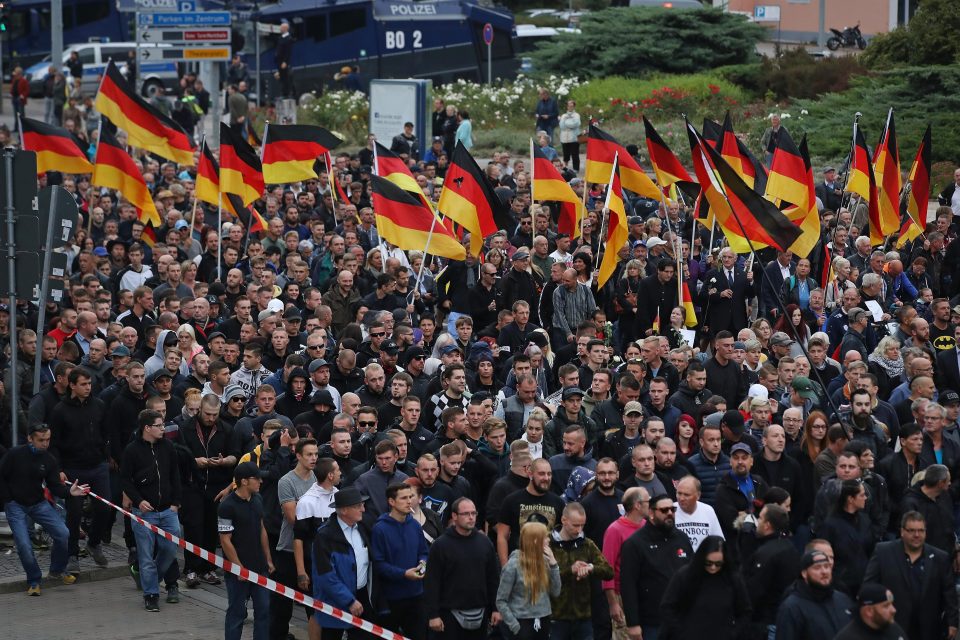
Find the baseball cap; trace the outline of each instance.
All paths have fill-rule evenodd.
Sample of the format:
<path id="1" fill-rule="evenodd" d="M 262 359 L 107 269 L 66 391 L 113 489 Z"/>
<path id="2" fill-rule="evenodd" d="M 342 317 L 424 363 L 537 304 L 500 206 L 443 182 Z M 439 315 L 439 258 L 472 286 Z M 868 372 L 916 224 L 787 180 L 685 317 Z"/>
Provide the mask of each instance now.
<path id="1" fill-rule="evenodd" d="M 283 312 L 283 319 L 288 320 L 303 320 L 299 311 L 296 307 L 292 306 Z"/>
<path id="2" fill-rule="evenodd" d="M 234 481 L 238 483 L 243 479 L 256 478 L 262 477 L 261 472 L 256 463 L 248 461 L 238 464 L 234 471 Z"/>
<path id="3" fill-rule="evenodd" d="M 784 332 L 776 332 L 770 339 L 770 344 L 777 346 L 784 346 L 793 344 L 795 342 Z"/>
<path id="4" fill-rule="evenodd" d="M 733 445 L 730 450 L 731 458 L 734 453 L 741 452 L 746 453 L 752 456 L 753 452 L 751 448 L 748 444 L 742 442 Z"/>
<path id="5" fill-rule="evenodd" d="M 640 216 L 632 216 L 628 218 L 628 225 L 632 225 L 643 224 L 643 218 Z"/>
<path id="6" fill-rule="evenodd" d="M 652 237 L 647 239 L 646 246 L 649 250 L 659 246 L 668 244 L 665 241 L 658 237 Z"/>
<path id="7" fill-rule="evenodd" d="M 152 383 L 159 379 L 164 377 L 172 379 L 173 375 L 168 371 L 162 368 L 152 373 L 149 380 Z"/>
<path id="8" fill-rule="evenodd" d="M 411 346 L 405 351 L 404 356 L 404 362 L 408 362 L 416 358 L 425 357 L 425 353 L 423 348 L 418 346 Z"/>
<path id="9" fill-rule="evenodd" d="M 708 415 L 703 418 L 704 426 L 709 426 L 714 428 L 718 428 L 723 418 L 724 414 L 718 411 Z"/>
<path id="10" fill-rule="evenodd" d="M 184 220 L 179 220 L 174 224 L 174 229 L 177 230 L 183 229 L 189 227 L 189 223 Z"/>
<path id="11" fill-rule="evenodd" d="M 96 255 L 100 257 L 105 257 L 108 255 L 107 248 L 98 246 L 93 249 L 94 256 L 95 255 Z"/>
<path id="12" fill-rule="evenodd" d="M 858 307 L 854 307 L 847 312 L 847 316 L 848 322 L 855 322 L 863 315 L 867 315 L 867 312 L 862 308 Z"/>
<path id="13" fill-rule="evenodd" d="M 802 398 L 807 399 L 816 400 L 817 396 L 813 385 L 809 378 L 804 376 L 796 376 L 791 383 L 791 388 L 799 394 Z"/>
<path id="14" fill-rule="evenodd" d="M 562 400 L 566 400 L 570 398 L 577 397 L 581 397 L 581 398 L 585 395 L 583 390 L 575 386 L 563 388 L 562 395 Z"/>
<path id="15" fill-rule="evenodd" d="M 392 340 L 389 340 L 384 342 L 381 346 L 381 351 L 383 351 L 390 355 L 396 355 L 399 351 L 399 347 L 396 342 Z"/>
<path id="16" fill-rule="evenodd" d="M 268 309 L 260 311 L 257 318 L 258 323 L 262 322 L 267 319 L 275 315 L 275 312 Z"/>
<path id="17" fill-rule="evenodd" d="M 112 351 L 110 355 L 113 357 L 130 357 L 131 353 L 127 347 L 121 344 L 115 347 Z M 941 394 L 941 400 L 943 395 Z"/>
<path id="18" fill-rule="evenodd" d="M 462 353 L 459 347 L 454 344 L 450 344 L 440 349 L 440 355 L 447 355 L 454 352 L 454 351 Z"/>
<path id="19" fill-rule="evenodd" d="M 941 405 L 953 405 L 960 404 L 960 395 L 956 391 L 950 390 L 946 390 L 939 393 L 938 400 Z"/>
<path id="20" fill-rule="evenodd" d="M 885 603 L 891 599 L 885 586 L 877 583 L 865 582 L 860 588 L 857 597 L 858 605 L 862 607 Z"/>
<path id="21" fill-rule="evenodd" d="M 267 310 L 273 313 L 278 313 L 284 311 L 284 306 L 283 302 L 275 298 L 270 300 L 267 307 Z"/>
<path id="22" fill-rule="evenodd" d="M 625 406 L 624 415 L 635 413 L 644 414 L 642 404 L 636 401 L 629 401 Z"/>
<path id="23" fill-rule="evenodd" d="M 749 386 L 748 397 L 756 399 L 758 398 L 765 401 L 769 400 L 769 392 L 765 386 L 756 383 Z"/>
<path id="24" fill-rule="evenodd" d="M 746 350 L 745 342 L 741 341 L 735 341 L 732 347 L 736 350 Z"/>
<path id="25" fill-rule="evenodd" d="M 207 301 L 210 305 L 218 304 L 217 305 L 221 304 L 221 303 L 218 297 L 214 295 L 209 295 L 205 297 Z"/>
<path id="26" fill-rule="evenodd" d="M 809 568 L 815 564 L 824 563 L 829 563 L 830 561 L 828 556 L 824 552 L 816 550 L 806 552 L 802 557 L 800 564 L 801 570 Z"/>
<path id="27" fill-rule="evenodd" d="M 514 261 L 528 259 L 530 254 L 525 250 L 517 250 L 510 259 Z"/>
<path id="28" fill-rule="evenodd" d="M 308 372 L 312 374 L 317 370 L 322 367 L 329 367 L 330 365 L 325 359 L 321 358 L 317 358 L 310 362 L 308 369 Z"/>
<path id="29" fill-rule="evenodd" d="M 208 335 L 207 340 L 208 344 L 214 340 L 218 338 L 226 340 L 226 335 L 219 331 L 215 331 Z"/>

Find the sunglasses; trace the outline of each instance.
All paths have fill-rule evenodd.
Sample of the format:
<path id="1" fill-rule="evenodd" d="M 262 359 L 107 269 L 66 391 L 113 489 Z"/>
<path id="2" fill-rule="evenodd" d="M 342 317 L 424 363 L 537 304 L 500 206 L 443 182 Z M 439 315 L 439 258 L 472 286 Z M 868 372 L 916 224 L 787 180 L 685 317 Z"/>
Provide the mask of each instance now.
<path id="1" fill-rule="evenodd" d="M 244 398 L 240 397 L 234 397 L 229 399 L 230 402 L 243 402 L 244 400 Z"/>
<path id="2" fill-rule="evenodd" d="M 664 507 L 655 509 L 659 512 L 664 514 L 677 512 L 676 511 L 677 507 L 673 506 L 668 506 L 670 507 Z"/>
<path id="3" fill-rule="evenodd" d="M 377 424 L 375 421 L 358 421 L 359 426 L 367 427 L 374 426 Z"/>
<path id="4" fill-rule="evenodd" d="M 722 568 L 724 565 L 724 561 L 720 560 L 721 561 L 716 561 L 706 560 L 704 565 L 708 568 Z"/>
<path id="5" fill-rule="evenodd" d="M 382 332 L 380 333 L 371 333 L 370 336 L 373 337 L 384 337 L 386 334 Z"/>
<path id="6" fill-rule="evenodd" d="M 412 360 L 425 360 L 425 356 L 415 356 L 410 359 Z"/>

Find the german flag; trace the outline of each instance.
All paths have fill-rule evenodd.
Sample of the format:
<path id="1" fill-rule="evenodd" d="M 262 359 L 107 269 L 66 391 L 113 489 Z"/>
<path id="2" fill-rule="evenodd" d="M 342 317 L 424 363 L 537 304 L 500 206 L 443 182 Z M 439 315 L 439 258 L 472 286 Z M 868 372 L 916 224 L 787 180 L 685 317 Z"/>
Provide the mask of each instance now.
<path id="1" fill-rule="evenodd" d="M 375 175 L 371 179 L 372 198 L 377 221 L 377 228 L 382 238 L 404 250 L 428 250 L 432 254 L 456 260 L 465 260 L 466 252 L 463 246 L 445 226 L 439 222 L 431 209 L 413 193 L 402 188 L 389 179 Z"/>
<path id="2" fill-rule="evenodd" d="M 618 255 L 620 250 L 628 240 L 629 235 L 622 183 L 619 168 L 619 153 L 615 152 L 612 164 L 611 176 L 605 179 L 609 185 L 604 206 L 608 212 L 607 231 L 604 239 L 604 252 L 600 265 L 597 286 L 598 290 L 602 288 L 612 275 L 619 259 Z"/>
<path id="3" fill-rule="evenodd" d="M 703 130 L 702 138 L 709 143 L 712 148 L 717 148 L 723 136 L 723 126 L 719 123 L 708 118 L 704 118 L 702 132 Z"/>
<path id="4" fill-rule="evenodd" d="M 145 244 L 151 248 L 155 246 L 157 241 L 156 230 L 151 222 L 147 222 L 144 227 L 140 240 Z"/>
<path id="5" fill-rule="evenodd" d="M 907 205 L 907 210 L 911 218 L 917 226 L 923 229 L 927 220 L 927 205 L 930 186 L 931 164 L 931 127 L 928 125 L 910 171 L 909 178 L 911 188 Z"/>
<path id="6" fill-rule="evenodd" d="M 483 245 L 484 238 L 495 233 L 500 229 L 508 229 L 513 227 L 514 223 L 506 206 L 494 191 L 474 159 L 463 145 L 458 142 L 451 159 L 444 181 L 444 186 L 438 202 L 438 208 L 441 213 L 462 226 L 471 234 L 471 245 L 470 250 L 473 255 L 479 255 Z"/>
<path id="7" fill-rule="evenodd" d="M 802 233 L 775 205 L 750 189 L 737 173 L 723 159 L 717 151 L 711 148 L 688 122 L 687 127 L 695 171 L 703 193 L 733 249 L 740 254 L 750 251 L 752 242 L 754 249 L 764 246 L 772 246 L 785 251 Z"/>
<path id="8" fill-rule="evenodd" d="M 638 164 L 615 138 L 591 124 L 589 129 L 585 175 L 586 181 L 606 185 L 612 173 L 614 157 L 618 155 L 622 186 L 640 196 L 659 201 L 663 198 L 661 192 Z"/>
<path id="9" fill-rule="evenodd" d="M 338 146 L 342 141 L 324 128 L 310 125 L 278 125 L 268 124 L 265 130 L 262 156 L 264 180 L 270 184 L 279 184 L 297 182 L 310 178 L 317 178 L 317 173 L 315 167 L 317 159 Z"/>
<path id="10" fill-rule="evenodd" d="M 900 201 L 901 179 L 899 153 L 894 123 L 893 108 L 888 111 L 888 117 L 881 141 L 876 150 L 874 168 L 878 189 L 881 231 L 884 236 L 897 231 L 900 227 Z"/>
<path id="11" fill-rule="evenodd" d="M 96 152 L 95 163 L 92 178 L 92 184 L 117 190 L 138 209 L 139 219 L 149 225 L 158 226 L 162 223 L 152 197 L 142 176 L 141 169 L 128 154 L 124 148 L 114 136 L 104 129 L 101 132 Z"/>
<path id="12" fill-rule="evenodd" d="M 685 311 L 685 318 L 684 323 L 686 327 L 691 328 L 696 327 L 698 324 L 695 308 L 689 288 L 687 280 L 682 280 L 681 296 L 682 306 Z"/>
<path id="13" fill-rule="evenodd" d="M 861 129 L 855 122 L 853 138 L 854 146 L 851 161 L 850 172 L 846 188 L 849 192 L 858 194 L 868 204 L 870 240 L 873 247 L 882 244 L 884 240 L 879 203 L 877 184 L 869 152 Z"/>
<path id="14" fill-rule="evenodd" d="M 219 187 L 222 193 L 231 193 L 239 196 L 244 207 L 261 197 L 264 192 L 265 187 L 260 160 L 252 148 L 227 125 L 220 122 L 220 158 L 221 166 Z"/>
<path id="15" fill-rule="evenodd" d="M 196 198 L 211 205 L 218 206 L 220 199 L 219 170 L 219 165 L 208 144 L 204 140 L 199 158 L 194 194 Z"/>
<path id="16" fill-rule="evenodd" d="M 751 153 L 744 143 L 736 135 L 732 126 L 732 120 L 728 111 L 722 125 L 720 142 L 717 148 L 723 158 L 737 173 L 749 187 L 758 193 L 764 193 L 766 182 L 766 171 L 756 158 Z"/>
<path id="17" fill-rule="evenodd" d="M 255 128 L 251 120 L 248 117 L 245 121 L 244 130 L 246 140 L 249 145 L 256 148 L 262 146 L 262 141 Z"/>
<path id="18" fill-rule="evenodd" d="M 643 116 L 647 147 L 649 156 L 658 184 L 662 187 L 668 187 L 679 182 L 694 182 L 689 174 L 655 129 L 647 118 Z"/>
<path id="19" fill-rule="evenodd" d="M 580 234 L 580 222 L 585 215 L 585 209 L 581 198 L 577 196 L 570 185 L 566 182 L 553 164 L 542 151 L 531 139 L 531 189 L 534 199 L 540 201 L 554 201 L 560 203 L 560 215 L 558 221 L 558 231 L 576 239 Z"/>
<path id="20" fill-rule="evenodd" d="M 782 128 L 777 148 L 774 153 L 766 186 L 766 198 L 777 204 L 789 219 L 800 226 L 802 234 L 790 247 L 791 251 L 802 257 L 808 257 L 820 238 L 820 218 L 816 203 L 814 176 L 806 146 L 806 138 L 803 139 L 799 150 L 786 130 Z"/>
<path id="21" fill-rule="evenodd" d="M 379 142 L 376 142 L 374 151 L 375 165 L 375 175 L 388 180 L 400 188 L 425 200 L 423 191 L 405 162 L 396 154 Z"/>
<path id="22" fill-rule="evenodd" d="M 182 165 L 193 166 L 194 143 L 178 124 L 145 101 L 127 82 L 111 59 L 108 64 L 95 101 L 95 106 L 101 114 L 106 116 L 119 127 L 127 132 L 131 144 Z"/>
<path id="23" fill-rule="evenodd" d="M 20 119 L 23 138 L 23 149 L 33 151 L 37 154 L 37 174 L 49 171 L 58 171 L 74 174 L 88 174 L 93 172 L 93 166 L 87 159 L 84 153 L 67 130 L 62 128 L 53 126 L 37 120 L 24 117 Z"/>

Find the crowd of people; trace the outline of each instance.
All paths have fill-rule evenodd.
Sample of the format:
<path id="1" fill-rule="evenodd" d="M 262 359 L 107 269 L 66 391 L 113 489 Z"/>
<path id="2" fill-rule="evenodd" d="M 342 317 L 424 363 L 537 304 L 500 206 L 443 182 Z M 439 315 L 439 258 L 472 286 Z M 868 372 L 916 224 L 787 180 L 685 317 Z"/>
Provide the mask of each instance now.
<path id="1" fill-rule="evenodd" d="M 181 588 L 226 582 L 225 638 L 238 640 L 252 599 L 257 640 L 289 638 L 293 602 L 213 566 L 125 519 L 122 539 L 113 539 L 117 512 L 83 494 L 91 489 L 159 527 L 306 594 L 412 638 L 664 639 L 953 638 L 957 631 L 956 557 L 960 504 L 960 242 L 955 241 L 960 192 L 950 187 L 925 234 L 906 247 L 875 247 L 831 168 L 818 186 L 824 237 L 809 257 L 769 250 L 739 256 L 693 217 L 689 203 L 628 198 L 630 241 L 623 247 L 603 246 L 603 186 L 582 182 L 573 126 L 546 94 L 536 112 L 543 145 L 559 127 L 563 150 L 552 159 L 589 208 L 578 238 L 556 232 L 556 203 L 532 203 L 527 160 L 496 152 L 484 171 L 516 223 L 485 239 L 484 254 L 455 261 L 399 249 L 381 240 L 369 190 L 372 147 L 336 154 L 333 170 L 298 184 L 271 185 L 255 204 L 268 226 L 256 234 L 194 199 L 195 172 L 154 157 L 136 156 L 164 223 L 151 239 L 123 195 L 90 186 L 90 175 L 61 176 L 83 213 L 68 253 L 66 297 L 47 307 L 48 324 L 36 332 L 38 308 L 28 299 L 0 309 L 0 339 L 19 356 L 0 390 L 19 380 L 17 397 L 2 395 L 0 495 L 32 597 L 41 595 L 43 572 L 34 555 L 35 525 L 51 539 L 50 579 L 75 583 L 81 555 L 106 566 L 105 545 L 123 545 L 146 611 L 175 610 Z M 411 126 L 391 141 L 428 197 L 436 202 L 466 113 L 438 102 L 430 144 L 422 158 Z M 313 611 L 309 618 L 310 638 L 370 637 L 342 619 Z M 621 254 L 615 275 L 598 290 L 595 269 L 603 250 Z M 677 277 L 685 279 L 694 298 L 695 320 L 679 299 Z M 40 387 L 33 384 L 38 349 Z"/>

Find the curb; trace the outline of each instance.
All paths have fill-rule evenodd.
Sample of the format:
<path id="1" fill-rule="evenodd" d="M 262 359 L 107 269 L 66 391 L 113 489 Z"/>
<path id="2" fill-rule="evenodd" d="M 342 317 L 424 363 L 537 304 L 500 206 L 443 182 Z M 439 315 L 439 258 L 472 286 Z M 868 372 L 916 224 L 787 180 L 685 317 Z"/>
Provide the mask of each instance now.
<path id="1" fill-rule="evenodd" d="M 83 583 L 96 582 L 125 576 L 129 576 L 129 566 L 125 563 L 110 563 L 108 567 L 82 571 L 78 575 L 78 581 L 73 585 L 64 585 L 58 580 L 52 580 L 44 577 L 41 586 L 43 591 L 56 588 L 71 588 Z M 25 577 L 21 575 L 15 578 L 6 578 L 0 579 L 0 594 L 26 592 L 27 585 Z"/>

